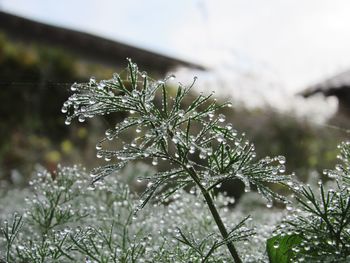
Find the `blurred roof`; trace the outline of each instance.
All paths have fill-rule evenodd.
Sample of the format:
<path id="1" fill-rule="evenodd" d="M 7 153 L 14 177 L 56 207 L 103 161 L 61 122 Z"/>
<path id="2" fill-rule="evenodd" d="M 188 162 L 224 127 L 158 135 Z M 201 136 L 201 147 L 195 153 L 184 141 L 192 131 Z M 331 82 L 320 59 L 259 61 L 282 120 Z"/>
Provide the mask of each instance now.
<path id="1" fill-rule="evenodd" d="M 343 72 L 327 79 L 323 81 L 310 86 L 306 89 L 299 93 L 301 95 L 306 98 L 315 95 L 316 93 L 320 93 L 324 95 L 325 96 L 337 96 L 338 98 L 345 93 L 349 93 L 350 91 L 350 70 Z"/>
<path id="2" fill-rule="evenodd" d="M 82 32 L 46 24 L 35 21 L 0 11 L 0 30 L 5 32 L 10 37 L 14 39 L 27 42 L 28 41 L 42 43 L 46 43 L 51 45 L 65 48 L 74 52 L 74 54 L 78 54 L 93 60 L 114 66 L 119 65 L 125 65 L 127 56 L 131 58 L 142 68 L 149 70 L 153 70 L 163 74 L 177 67 L 181 66 L 205 70 L 204 66 L 171 57 L 119 42 Z"/>

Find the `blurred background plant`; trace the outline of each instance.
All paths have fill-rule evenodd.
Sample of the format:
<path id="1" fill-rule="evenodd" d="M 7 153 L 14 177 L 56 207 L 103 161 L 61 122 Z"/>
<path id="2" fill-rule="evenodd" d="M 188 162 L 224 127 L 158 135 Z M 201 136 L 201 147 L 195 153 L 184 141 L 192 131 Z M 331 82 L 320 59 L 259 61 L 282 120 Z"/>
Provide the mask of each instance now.
<path id="1" fill-rule="evenodd" d="M 0 146 L 0 177 L 9 182 L 20 181 L 25 184 L 36 163 L 46 166 L 49 170 L 54 170 L 58 163 L 83 163 L 91 167 L 96 166 L 96 161 L 93 157 L 92 145 L 97 138 L 101 137 L 101 131 L 108 128 L 113 118 L 101 118 L 95 121 L 89 121 L 89 126 L 99 129 L 88 128 L 94 132 L 87 135 L 86 128 L 78 124 L 66 127 L 59 111 L 64 100 L 69 95 L 69 88 L 74 80 L 86 80 L 88 76 L 87 72 L 99 78 L 104 78 L 117 70 L 118 66 L 113 67 L 91 61 L 86 62 L 83 58 L 64 48 L 44 43 L 30 42 L 25 44 L 21 41 L 15 40 L 2 33 L 0 40 L 0 77 L 1 81 L 0 98 L 0 111 L 2 122 L 0 132 L 1 137 Z M 334 164 L 336 155 L 333 146 L 346 137 L 348 133 L 341 129 L 336 129 L 314 123 L 305 118 L 299 117 L 293 112 L 283 113 L 277 111 L 269 106 L 250 109 L 239 103 L 224 112 L 228 121 L 233 123 L 237 131 L 246 131 L 248 138 L 256 143 L 258 151 L 258 156 L 284 154 L 289 161 L 287 170 L 296 172 L 304 181 L 311 170 L 321 170 Z M 156 68 L 148 67 L 149 71 L 157 72 Z M 164 73 L 158 72 L 158 76 Z"/>

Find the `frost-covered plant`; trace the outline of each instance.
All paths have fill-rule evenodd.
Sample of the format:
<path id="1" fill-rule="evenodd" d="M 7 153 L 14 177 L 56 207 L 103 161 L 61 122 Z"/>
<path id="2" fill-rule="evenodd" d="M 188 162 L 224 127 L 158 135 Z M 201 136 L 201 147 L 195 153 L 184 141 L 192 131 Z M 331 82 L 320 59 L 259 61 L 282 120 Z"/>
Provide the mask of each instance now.
<path id="1" fill-rule="evenodd" d="M 104 115 L 116 112 L 126 112 L 130 114 L 113 128 L 106 131 L 106 137 L 97 144 L 97 156 L 113 163 L 96 169 L 92 172 L 94 183 L 103 179 L 108 175 L 116 172 L 123 168 L 128 162 L 138 160 L 151 159 L 153 165 L 157 165 L 161 162 L 166 162 L 167 169 L 160 169 L 155 175 L 139 179 L 148 181 L 146 190 L 142 196 L 137 210 L 143 207 L 153 198 L 157 201 L 168 201 L 171 196 L 179 190 L 185 187 L 193 187 L 192 192 L 200 193 L 203 197 L 220 232 L 222 237 L 214 242 L 208 253 L 208 257 L 219 247 L 226 245 L 235 262 L 242 262 L 233 242 L 244 240 L 254 234 L 253 230 L 244 227 L 248 216 L 231 229 L 227 229 L 214 203 L 213 198 L 214 188 L 231 179 L 240 179 L 245 185 L 247 192 L 254 186 L 261 195 L 267 199 L 267 204 L 270 208 L 274 199 L 284 201 L 284 197 L 273 191 L 270 187 L 272 182 L 288 186 L 291 182 L 290 176 L 283 175 L 285 161 L 284 157 L 266 158 L 256 161 L 256 156 L 253 145 L 237 132 L 230 123 L 225 123 L 225 116 L 217 113 L 222 107 L 231 106 L 230 102 L 219 105 L 212 98 L 213 93 L 207 96 L 200 94 L 191 101 L 188 107 L 183 108 L 183 101 L 187 99 L 194 82 L 189 87 L 185 87 L 180 83 L 173 98 L 169 97 L 169 87 L 166 82 L 172 77 L 159 81 L 152 80 L 146 73 L 139 71 L 137 65 L 128 60 L 128 66 L 125 76 L 115 74 L 112 79 L 99 81 L 92 77 L 89 83 L 73 84 L 72 89 L 75 93 L 64 103 L 62 111 L 67 113 L 66 125 L 75 117 L 81 122 L 96 115 Z M 195 242 L 180 230 L 178 240 L 200 252 L 201 242 Z M 136 133 L 135 138 L 128 142 L 124 142 L 117 138 L 124 133 Z M 161 103 L 156 100 L 157 92 L 162 96 Z M 113 146 L 113 140 L 118 142 Z"/>
<path id="2" fill-rule="evenodd" d="M 331 187 L 326 187 L 320 180 L 318 183 L 318 189 L 314 189 L 309 185 L 302 187 L 300 191 L 295 191 L 295 196 L 297 203 L 295 208 L 290 207 L 289 209 L 293 210 L 282 222 L 279 226 L 275 236 L 272 240 L 276 249 L 279 247 L 279 242 L 286 246 L 286 240 L 291 240 L 287 246 L 290 259 L 294 262 L 350 262 L 350 142 L 345 142 L 339 145 L 340 151 L 339 157 L 343 164 L 337 164 L 334 170 L 325 170 L 324 174 L 335 180 Z"/>

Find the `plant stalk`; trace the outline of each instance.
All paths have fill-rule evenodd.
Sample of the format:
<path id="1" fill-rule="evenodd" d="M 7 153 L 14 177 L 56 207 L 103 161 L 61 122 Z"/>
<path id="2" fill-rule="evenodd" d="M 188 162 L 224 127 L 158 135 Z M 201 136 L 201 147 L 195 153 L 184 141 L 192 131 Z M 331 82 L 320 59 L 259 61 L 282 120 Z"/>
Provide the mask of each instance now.
<path id="1" fill-rule="evenodd" d="M 221 234 L 224 239 L 228 238 L 228 233 L 226 228 L 217 210 L 209 193 L 210 192 L 203 192 L 202 190 L 202 194 L 203 194 L 210 211 L 219 229 Z M 230 251 L 231 255 L 233 258 L 235 263 L 242 263 L 242 261 L 239 256 L 236 249 L 233 244 L 233 242 L 227 242 L 226 244 L 229 251 Z"/>
<path id="2" fill-rule="evenodd" d="M 210 194 L 201 184 L 196 172 L 193 168 L 188 168 L 190 169 L 186 169 L 194 180 L 198 186 L 199 186 L 208 206 L 217 226 L 218 226 L 220 232 L 224 240 L 228 238 L 228 233 L 226 228 L 214 204 L 213 200 L 210 195 Z M 242 262 L 232 241 L 226 243 L 226 245 L 235 263 L 242 263 Z"/>

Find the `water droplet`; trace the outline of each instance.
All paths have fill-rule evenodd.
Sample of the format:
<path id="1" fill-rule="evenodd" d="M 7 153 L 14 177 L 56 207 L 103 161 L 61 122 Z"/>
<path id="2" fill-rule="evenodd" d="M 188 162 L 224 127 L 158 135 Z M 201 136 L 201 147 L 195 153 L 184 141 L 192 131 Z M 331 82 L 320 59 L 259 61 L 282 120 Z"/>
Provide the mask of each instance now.
<path id="1" fill-rule="evenodd" d="M 95 189 L 95 185 L 90 185 L 87 189 L 87 190 L 92 191 L 96 190 Z"/>
<path id="2" fill-rule="evenodd" d="M 221 143 L 221 142 L 225 142 L 223 141 L 225 140 L 223 135 L 222 134 L 218 134 L 217 137 L 217 141 Z"/>
<path id="3" fill-rule="evenodd" d="M 101 143 L 97 143 L 96 146 L 96 150 L 101 150 L 102 148 L 102 144 Z"/>
<path id="4" fill-rule="evenodd" d="M 177 77 L 176 76 L 172 74 L 170 75 L 165 79 L 169 80 L 173 80 Z"/>
<path id="5" fill-rule="evenodd" d="M 178 112 L 178 116 L 181 117 L 183 117 L 185 113 L 185 111 L 183 110 L 179 110 Z"/>
<path id="6" fill-rule="evenodd" d="M 280 173 L 284 173 L 286 170 L 286 169 L 284 165 L 280 165 L 279 167 L 279 171 Z"/>
<path id="7" fill-rule="evenodd" d="M 152 165 L 156 166 L 157 164 L 158 166 L 158 159 L 156 158 L 155 157 L 152 161 Z"/>
<path id="8" fill-rule="evenodd" d="M 68 110 L 67 107 L 63 106 L 61 110 L 62 113 L 67 113 Z"/>
<path id="9" fill-rule="evenodd" d="M 76 83 L 73 83 L 71 87 L 71 91 L 76 91 L 77 89 L 77 85 L 79 85 L 75 82 Z"/>
<path id="10" fill-rule="evenodd" d="M 96 78 L 93 76 L 91 76 L 89 82 L 90 85 L 96 84 Z"/>
<path id="11" fill-rule="evenodd" d="M 277 159 L 280 164 L 285 164 L 286 162 L 286 158 L 283 156 L 278 156 Z"/>
<path id="12" fill-rule="evenodd" d="M 266 207 L 268 208 L 272 208 L 273 206 L 273 202 L 274 201 L 270 200 L 266 203 Z"/>
<path id="13" fill-rule="evenodd" d="M 65 121 L 65 123 L 66 125 L 70 125 L 71 123 L 71 118 L 67 118 Z"/>
<path id="14" fill-rule="evenodd" d="M 226 119 L 225 115 L 221 114 L 219 114 L 218 119 L 218 121 L 222 123 L 222 121 L 223 123 Z"/>
<path id="15" fill-rule="evenodd" d="M 21 245 L 19 245 L 17 246 L 18 250 L 24 250 L 25 247 Z"/>
<path id="16" fill-rule="evenodd" d="M 193 145 L 191 145 L 189 149 L 189 153 L 192 154 L 196 153 L 195 152 L 195 146 Z"/>
<path id="17" fill-rule="evenodd" d="M 101 90 L 103 90 L 106 85 L 106 83 L 103 79 L 98 85 L 98 89 Z"/>
<path id="18" fill-rule="evenodd" d="M 79 115 L 78 119 L 80 123 L 81 122 L 84 122 L 85 120 L 85 116 L 83 115 Z"/>
<path id="19" fill-rule="evenodd" d="M 226 129 L 230 131 L 231 129 L 232 131 L 233 127 L 231 123 L 228 123 L 225 127 Z"/>
<path id="20" fill-rule="evenodd" d="M 136 98 L 140 95 L 139 94 L 138 90 L 134 90 L 136 89 L 132 90 L 132 95 L 135 99 Z"/>
<path id="21" fill-rule="evenodd" d="M 207 152 L 205 150 L 201 150 L 201 151 L 199 155 L 200 160 L 201 159 L 205 159 L 207 156 Z"/>
<path id="22" fill-rule="evenodd" d="M 273 243 L 273 246 L 276 250 L 279 246 L 279 243 L 280 242 L 276 241 Z"/>

